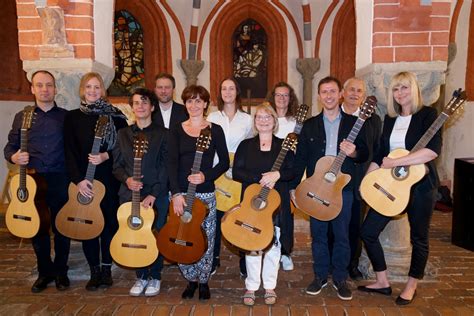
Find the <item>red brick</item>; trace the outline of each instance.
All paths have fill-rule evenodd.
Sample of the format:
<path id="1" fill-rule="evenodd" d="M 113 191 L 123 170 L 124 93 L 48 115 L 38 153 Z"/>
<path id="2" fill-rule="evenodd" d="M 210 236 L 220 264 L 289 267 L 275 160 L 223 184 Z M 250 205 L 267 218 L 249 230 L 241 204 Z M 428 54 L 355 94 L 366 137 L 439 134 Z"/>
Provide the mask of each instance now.
<path id="1" fill-rule="evenodd" d="M 190 315 L 191 310 L 192 306 L 186 305 L 178 305 L 177 307 L 176 305 L 173 311 L 173 315 Z"/>
<path id="2" fill-rule="evenodd" d="M 430 15 L 431 11 L 431 7 L 427 6 L 411 5 L 405 5 L 400 8 L 400 14 L 398 18 L 394 24 L 394 29 L 397 31 L 427 31 L 431 29 L 431 20 Z M 411 4 L 415 3 L 417 2 L 411 1 L 407 3 Z"/>
<path id="3" fill-rule="evenodd" d="M 167 316 L 171 315 L 171 312 L 172 306 L 164 305 L 160 305 L 154 310 L 153 315 L 154 316 Z"/>
<path id="4" fill-rule="evenodd" d="M 419 33 L 392 33 L 392 45 L 395 46 L 418 45 L 428 45 L 429 43 L 429 37 L 430 33 L 428 32 L 423 32 Z"/>
<path id="5" fill-rule="evenodd" d="M 145 315 L 152 315 L 154 311 L 156 308 L 156 306 L 152 305 L 144 304 L 146 305 L 138 305 L 133 314 L 134 315 L 140 316 Z M 115 314 L 113 315 L 115 316 Z"/>
<path id="6" fill-rule="evenodd" d="M 58 315 L 74 315 L 81 310 L 84 306 L 83 304 L 66 304 L 68 305 L 64 305 L 64 307 L 59 311 Z"/>
<path id="7" fill-rule="evenodd" d="M 270 315 L 270 309 L 268 306 L 264 305 L 255 305 L 252 309 L 252 315 L 257 315 L 261 316 Z"/>
<path id="8" fill-rule="evenodd" d="M 234 316 L 241 316 L 250 315 L 251 309 L 251 308 L 246 306 L 240 305 L 233 305 L 231 311 L 231 315 Z"/>
<path id="9" fill-rule="evenodd" d="M 213 311 L 212 315 L 215 316 L 226 316 L 230 315 L 231 311 L 231 306 L 228 306 L 216 305 L 213 307 Z M 209 313 L 208 315 L 210 315 Z"/>
<path id="10" fill-rule="evenodd" d="M 374 4 L 377 5 L 377 4 L 392 3 L 399 3 L 399 1 L 395 0 L 374 0 Z"/>
<path id="11" fill-rule="evenodd" d="M 65 19 L 65 28 L 70 29 L 85 29 L 93 31 L 94 24 L 93 22 L 93 18 L 91 17 L 84 17 L 66 16 Z"/>
<path id="12" fill-rule="evenodd" d="M 95 55 L 94 46 L 90 45 L 80 46 L 76 46 L 75 44 L 74 48 L 74 52 L 75 58 L 87 58 L 94 59 Z"/>
<path id="13" fill-rule="evenodd" d="M 431 47 L 396 47 L 395 50 L 395 62 L 406 62 L 427 61 L 431 61 Z"/>
<path id="14" fill-rule="evenodd" d="M 309 316 L 325 316 L 326 314 L 326 309 L 324 307 L 318 306 L 308 306 L 308 310 Z"/>
<path id="15" fill-rule="evenodd" d="M 380 308 L 376 307 L 365 307 L 363 310 L 366 316 L 383 316 L 384 314 Z M 349 314 L 352 315 L 352 314 L 353 313 Z"/>
<path id="16" fill-rule="evenodd" d="M 379 6 L 374 6 L 374 19 L 379 18 L 394 18 L 398 17 L 399 13 L 399 6 L 397 5 L 377 5 Z"/>
<path id="17" fill-rule="evenodd" d="M 18 30 L 42 30 L 42 28 L 41 21 L 39 17 L 35 18 L 21 18 L 21 17 L 17 19 Z"/>
<path id="18" fill-rule="evenodd" d="M 302 306 L 292 306 L 294 305 L 290 306 L 290 315 L 299 316 L 305 316 L 307 315 L 307 311 L 306 307 Z"/>
<path id="19" fill-rule="evenodd" d="M 133 311 L 137 308 L 137 305 L 135 304 L 124 304 L 119 306 L 115 313 L 116 316 L 125 316 L 132 315 Z"/>
<path id="20" fill-rule="evenodd" d="M 448 45 L 449 43 L 449 32 L 431 32 L 431 36 L 430 43 L 432 45 Z"/>
<path id="21" fill-rule="evenodd" d="M 433 60 L 437 60 L 446 61 L 448 60 L 448 48 L 447 46 L 445 47 L 433 47 Z"/>
<path id="22" fill-rule="evenodd" d="M 373 34 L 373 44 L 372 42 L 373 47 L 382 46 L 390 46 L 391 44 L 391 33 L 375 33 L 377 34 Z"/>
<path id="23" fill-rule="evenodd" d="M 439 15 L 450 16 L 451 10 L 451 3 L 449 2 L 437 2 L 433 1 L 432 4 L 432 10 L 431 14 L 434 15 Z"/>
<path id="24" fill-rule="evenodd" d="M 289 311 L 287 306 L 285 305 L 276 305 L 271 307 L 271 315 L 274 316 L 285 316 L 289 315 Z M 291 315 L 293 315 L 293 310 L 291 310 Z"/>
<path id="25" fill-rule="evenodd" d="M 42 32 L 40 31 L 35 31 L 33 32 L 19 32 L 18 35 L 18 41 L 20 45 L 38 45 L 42 44 Z"/>
<path id="26" fill-rule="evenodd" d="M 372 49 L 372 62 L 376 63 L 387 62 L 393 62 L 394 60 L 393 56 L 394 48 L 388 47 L 389 48 L 381 47 L 376 47 Z"/>
<path id="27" fill-rule="evenodd" d="M 66 33 L 67 42 L 70 44 L 93 44 L 94 36 L 92 32 L 88 31 L 83 31 L 67 30 Z"/>
<path id="28" fill-rule="evenodd" d="M 69 3 L 69 7 L 65 9 L 65 14 L 74 15 L 82 15 L 93 16 L 93 5 L 90 3 L 80 3 L 77 2 L 73 3 Z"/>
<path id="29" fill-rule="evenodd" d="M 36 7 L 33 1 L 28 2 L 30 3 L 17 3 L 17 15 L 18 17 L 25 16 L 38 16 L 38 11 L 37 13 Z"/>
<path id="30" fill-rule="evenodd" d="M 449 17 L 432 17 L 431 20 L 431 30 L 442 31 L 449 31 L 450 27 L 449 20 L 450 22 Z"/>
<path id="31" fill-rule="evenodd" d="M 384 20 L 379 19 L 373 21 L 373 31 L 374 33 L 381 32 L 389 32 L 393 31 L 393 20 L 388 20 L 382 19 Z"/>

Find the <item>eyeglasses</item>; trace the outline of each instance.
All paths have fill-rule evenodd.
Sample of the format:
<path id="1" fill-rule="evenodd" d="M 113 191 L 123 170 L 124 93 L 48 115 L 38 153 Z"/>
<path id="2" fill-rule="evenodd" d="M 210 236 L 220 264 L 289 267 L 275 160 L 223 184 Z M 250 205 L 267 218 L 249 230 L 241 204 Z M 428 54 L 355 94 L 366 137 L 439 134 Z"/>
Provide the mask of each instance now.
<path id="1" fill-rule="evenodd" d="M 261 121 L 268 121 L 272 119 L 272 116 L 270 115 L 262 116 L 258 115 L 254 117 L 256 118 L 254 119 Z"/>
<path id="2" fill-rule="evenodd" d="M 276 92 L 275 97 L 279 98 L 277 97 L 281 97 L 288 98 L 289 96 L 289 94 L 285 94 L 277 93 Z"/>

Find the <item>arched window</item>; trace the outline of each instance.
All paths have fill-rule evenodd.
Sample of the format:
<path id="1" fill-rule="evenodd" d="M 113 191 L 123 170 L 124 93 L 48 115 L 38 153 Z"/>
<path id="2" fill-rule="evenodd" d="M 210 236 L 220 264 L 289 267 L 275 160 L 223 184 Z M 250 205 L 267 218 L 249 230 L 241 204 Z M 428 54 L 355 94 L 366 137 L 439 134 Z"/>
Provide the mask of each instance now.
<path id="1" fill-rule="evenodd" d="M 247 90 L 251 90 L 252 98 L 264 98 L 267 93 L 267 36 L 265 31 L 259 23 L 252 19 L 247 19 L 241 23 L 235 30 L 233 34 L 233 75 L 239 83 L 242 90 L 245 94 Z"/>
<path id="2" fill-rule="evenodd" d="M 107 93 L 112 96 L 124 96 L 129 95 L 136 87 L 145 87 L 144 46 L 144 41 L 143 30 L 139 22 L 126 10 L 116 11 L 114 25 L 114 38 L 115 60 L 115 77 Z"/>

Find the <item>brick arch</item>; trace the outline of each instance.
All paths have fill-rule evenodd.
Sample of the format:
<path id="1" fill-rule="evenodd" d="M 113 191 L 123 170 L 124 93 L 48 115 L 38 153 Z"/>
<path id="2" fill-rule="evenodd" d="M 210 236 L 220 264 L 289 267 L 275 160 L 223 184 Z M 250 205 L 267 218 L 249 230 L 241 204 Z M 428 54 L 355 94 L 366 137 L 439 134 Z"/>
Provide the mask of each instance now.
<path id="1" fill-rule="evenodd" d="M 470 101 L 474 100 L 474 79 L 472 73 L 474 73 L 474 5 L 472 5 L 471 8 L 469 22 L 468 44 L 467 55 L 467 59 L 466 82 L 466 92 Z"/>
<path id="2" fill-rule="evenodd" d="M 287 60 L 288 56 L 287 47 L 287 30 L 285 22 L 283 18 L 275 8 L 267 2 L 250 0 L 240 1 L 233 1 L 228 5 L 224 7 L 217 17 L 210 31 L 210 72 L 210 87 L 211 97 L 214 101 L 217 97 L 217 86 L 222 79 L 232 74 L 232 37 L 233 33 L 240 23 L 245 20 L 250 18 L 260 23 L 267 33 L 268 52 L 267 67 L 268 71 L 267 76 L 267 87 L 269 91 L 279 81 L 287 81 Z"/>
<path id="3" fill-rule="evenodd" d="M 150 89 L 154 88 L 154 77 L 160 72 L 167 72 L 172 73 L 171 48 L 170 31 L 165 16 L 155 1 L 143 0 L 137 0 L 133 1 L 125 0 L 116 0 L 115 7 L 115 11 L 124 10 L 128 11 L 136 18 L 143 28 L 144 41 L 145 83 L 146 87 Z"/>
<path id="4" fill-rule="evenodd" d="M 355 72 L 356 42 L 356 20 L 355 15 L 354 0 L 345 0 L 335 17 L 332 30 L 331 53 L 330 73 L 342 82 L 354 76 Z"/>

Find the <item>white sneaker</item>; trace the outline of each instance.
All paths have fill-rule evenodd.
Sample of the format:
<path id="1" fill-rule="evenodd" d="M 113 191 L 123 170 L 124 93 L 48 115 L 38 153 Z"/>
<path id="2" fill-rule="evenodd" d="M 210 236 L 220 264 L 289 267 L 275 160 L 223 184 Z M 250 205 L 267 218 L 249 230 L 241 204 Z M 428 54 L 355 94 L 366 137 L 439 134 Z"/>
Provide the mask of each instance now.
<path id="1" fill-rule="evenodd" d="M 290 256 L 286 255 L 282 255 L 281 258 L 281 266 L 284 271 L 290 271 L 294 269 L 294 265 L 292 260 Z"/>
<path id="2" fill-rule="evenodd" d="M 161 281 L 157 279 L 151 279 L 148 283 L 148 284 L 145 291 L 145 296 L 154 296 L 158 294 L 159 294 L 160 290 Z"/>
<path id="3" fill-rule="evenodd" d="M 129 295 L 132 296 L 140 296 L 146 287 L 148 283 L 148 280 L 138 279 L 137 279 L 135 283 L 131 289 L 130 288 Z"/>

